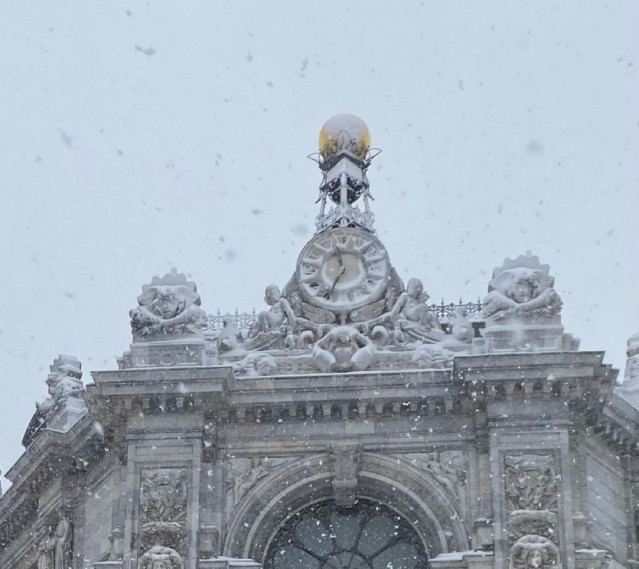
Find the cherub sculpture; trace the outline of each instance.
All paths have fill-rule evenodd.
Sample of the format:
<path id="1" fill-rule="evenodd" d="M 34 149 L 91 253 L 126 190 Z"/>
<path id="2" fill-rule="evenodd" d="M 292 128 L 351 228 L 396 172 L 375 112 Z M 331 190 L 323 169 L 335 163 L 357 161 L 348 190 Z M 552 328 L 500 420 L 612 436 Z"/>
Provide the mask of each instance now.
<path id="1" fill-rule="evenodd" d="M 281 326 L 287 323 L 291 326 L 295 325 L 297 319 L 287 299 L 282 296 L 278 285 L 271 284 L 265 288 L 265 302 L 270 306 L 269 310 L 260 312 L 257 317 L 249 332 L 249 337 L 253 337 L 260 333 L 267 332 L 274 330 L 280 330 Z"/>
<path id="2" fill-rule="evenodd" d="M 174 549 L 158 545 L 157 545 L 152 547 L 141 556 L 139 563 L 139 569 L 183 569 L 183 563 L 180 554 Z"/>
<path id="3" fill-rule="evenodd" d="M 319 369 L 325 372 L 336 371 L 365 370 L 372 362 L 375 349 L 373 343 L 356 329 L 350 326 L 339 326 L 332 329 L 313 346 L 313 360 Z"/>
<path id="4" fill-rule="evenodd" d="M 510 569 L 559 569 L 561 565 L 557 546 L 550 540 L 542 536 L 534 535 L 526 535 L 516 541 L 511 550 L 510 559 Z"/>
<path id="5" fill-rule="evenodd" d="M 486 318 L 495 321 L 505 321 L 512 320 L 528 322 L 538 320 L 547 321 L 559 314 L 562 304 L 560 297 L 553 288 L 554 278 L 549 276 L 549 266 L 539 264 L 538 257 L 529 254 L 513 260 L 507 259 L 502 267 L 496 268 L 493 273 L 493 278 L 489 284 L 489 292 L 484 301 L 483 313 Z"/>
<path id="6" fill-rule="evenodd" d="M 375 319 L 373 323 L 386 322 L 391 322 L 395 324 L 395 339 L 399 344 L 409 339 L 432 343 L 442 339 L 444 335 L 437 317 L 430 310 L 426 303 L 429 297 L 424 291 L 422 282 L 416 278 L 410 278 L 405 291 L 400 294 L 390 311 Z"/>
<path id="7" fill-rule="evenodd" d="M 287 347 L 292 347 L 295 343 L 293 333 L 298 323 L 298 319 L 295 315 L 289 301 L 281 295 L 280 288 L 276 285 L 272 284 L 266 287 L 264 300 L 271 307 L 266 311 L 260 312 L 249 330 L 246 344 L 249 349 L 255 349 L 275 347 L 283 347 L 278 344 L 283 344 Z"/>
<path id="8" fill-rule="evenodd" d="M 48 388 L 49 397 L 41 404 L 36 403 L 37 410 L 44 415 L 48 413 L 55 407 L 65 402 L 70 398 L 81 400 L 81 393 L 84 388 L 81 378 L 82 378 L 81 362 L 73 356 L 60 354 L 54 361 L 50 368 L 50 372 L 46 381 Z"/>
<path id="9" fill-rule="evenodd" d="M 130 311 L 132 333 L 135 341 L 162 340 L 171 339 L 200 334 L 206 323 L 206 314 L 200 307 L 201 301 L 195 283 L 187 280 L 185 274 L 178 274 L 173 268 L 170 273 L 161 278 L 156 276 L 152 279 L 151 283 L 142 287 L 143 293 L 138 298 L 139 306 Z"/>

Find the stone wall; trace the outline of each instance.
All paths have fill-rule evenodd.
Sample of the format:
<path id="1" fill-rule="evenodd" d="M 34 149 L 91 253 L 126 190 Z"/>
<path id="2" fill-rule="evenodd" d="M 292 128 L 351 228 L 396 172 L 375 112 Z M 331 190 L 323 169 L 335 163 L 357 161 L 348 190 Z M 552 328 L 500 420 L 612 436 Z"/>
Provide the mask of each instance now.
<path id="1" fill-rule="evenodd" d="M 622 471 L 620 467 L 616 467 L 612 461 L 602 458 L 602 453 L 590 452 L 586 459 L 586 470 L 587 474 L 589 518 L 591 525 L 591 536 L 593 545 L 610 550 L 616 556 L 625 559 L 627 554 L 628 529 L 627 516 L 627 500 Z"/>
<path id="2" fill-rule="evenodd" d="M 115 473 L 109 472 L 106 476 L 96 482 L 93 488 L 87 490 L 84 508 L 84 538 L 83 557 L 86 561 L 85 566 L 90 567 L 90 560 L 101 560 L 106 558 L 110 551 L 110 543 L 109 539 L 112 529 L 113 511 L 118 499 L 119 489 Z"/>

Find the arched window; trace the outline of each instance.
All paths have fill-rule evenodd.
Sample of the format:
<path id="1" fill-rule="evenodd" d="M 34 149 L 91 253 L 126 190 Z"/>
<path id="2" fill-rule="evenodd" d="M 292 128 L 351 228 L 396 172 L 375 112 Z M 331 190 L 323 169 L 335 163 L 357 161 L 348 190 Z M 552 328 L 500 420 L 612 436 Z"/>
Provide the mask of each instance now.
<path id="1" fill-rule="evenodd" d="M 406 520 L 388 507 L 365 500 L 360 500 L 352 507 L 337 506 L 334 501 L 326 501 L 309 507 L 297 513 L 288 520 L 275 537 L 266 556 L 265 569 L 428 569 L 428 557 L 418 536 Z"/>

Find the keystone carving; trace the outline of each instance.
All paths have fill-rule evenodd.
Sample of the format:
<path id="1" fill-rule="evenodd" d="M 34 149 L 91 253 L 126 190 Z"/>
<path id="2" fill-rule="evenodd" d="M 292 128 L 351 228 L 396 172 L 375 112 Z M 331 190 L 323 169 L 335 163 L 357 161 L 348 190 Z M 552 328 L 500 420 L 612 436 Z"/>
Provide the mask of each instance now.
<path id="1" fill-rule="evenodd" d="M 330 456 L 333 468 L 333 487 L 334 499 L 337 505 L 352 506 L 355 502 L 358 483 L 357 477 L 361 461 L 361 447 L 357 446 L 345 446 L 330 448 Z"/>

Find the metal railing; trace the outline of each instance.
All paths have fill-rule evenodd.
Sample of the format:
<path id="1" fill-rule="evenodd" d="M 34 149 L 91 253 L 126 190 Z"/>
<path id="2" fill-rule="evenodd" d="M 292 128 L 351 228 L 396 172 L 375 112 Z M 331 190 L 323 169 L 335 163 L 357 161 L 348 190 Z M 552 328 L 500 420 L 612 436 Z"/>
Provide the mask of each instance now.
<path id="1" fill-rule="evenodd" d="M 458 303 L 447 303 L 442 299 L 441 304 L 432 304 L 428 305 L 430 311 L 443 323 L 450 321 L 454 317 L 457 310 L 461 309 L 468 320 L 481 320 L 481 314 L 483 305 L 478 297 L 477 302 L 463 302 L 461 298 Z M 239 329 L 248 329 L 257 318 L 257 314 L 255 309 L 251 312 L 240 312 L 236 309 L 234 313 L 221 313 L 219 309 L 216 314 L 207 314 L 207 329 L 211 331 L 217 331 L 225 328 L 225 322 L 230 324 Z"/>

